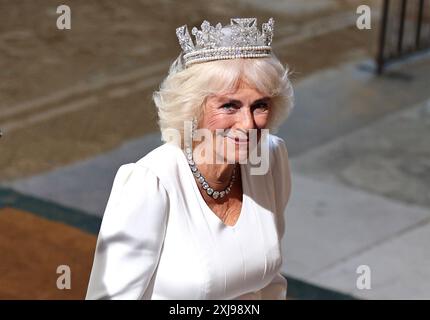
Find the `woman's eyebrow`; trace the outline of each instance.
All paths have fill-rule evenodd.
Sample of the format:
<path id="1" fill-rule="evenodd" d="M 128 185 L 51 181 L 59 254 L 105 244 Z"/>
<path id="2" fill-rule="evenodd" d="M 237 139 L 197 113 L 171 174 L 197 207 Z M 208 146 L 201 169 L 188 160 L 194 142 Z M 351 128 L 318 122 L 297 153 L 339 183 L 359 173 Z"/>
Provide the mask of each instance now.
<path id="1" fill-rule="evenodd" d="M 240 100 L 234 99 L 227 97 L 219 97 L 218 100 L 220 102 L 227 101 L 231 103 L 242 104 L 242 102 Z M 262 102 L 268 102 L 270 99 L 270 97 L 266 96 L 268 97 L 264 97 L 256 100 L 251 104 L 254 104 Z"/>
<path id="2" fill-rule="evenodd" d="M 228 101 L 230 103 L 241 103 L 241 101 L 236 99 L 228 98 L 230 97 L 220 96 L 222 97 L 218 97 L 217 100 L 219 102 L 226 102 Z"/>
<path id="3" fill-rule="evenodd" d="M 270 101 L 271 98 L 267 96 L 268 97 L 264 97 L 259 99 L 255 101 L 254 102 L 253 104 L 264 102 L 266 102 Z"/>

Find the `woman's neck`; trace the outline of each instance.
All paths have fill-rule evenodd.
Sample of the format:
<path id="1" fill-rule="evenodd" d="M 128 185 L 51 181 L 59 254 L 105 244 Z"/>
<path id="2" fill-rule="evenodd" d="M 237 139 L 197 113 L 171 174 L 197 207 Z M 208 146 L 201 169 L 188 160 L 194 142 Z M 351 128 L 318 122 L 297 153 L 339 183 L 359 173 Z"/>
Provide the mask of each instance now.
<path id="1" fill-rule="evenodd" d="M 226 188 L 229 184 L 231 180 L 234 168 L 238 165 L 234 164 L 225 163 L 221 164 L 210 164 L 202 163 L 197 165 L 200 172 L 211 187 L 216 190 L 222 190 Z"/>
<path id="2" fill-rule="evenodd" d="M 236 175 L 237 173 L 238 167 L 236 163 L 230 163 L 221 158 L 221 162 L 215 150 L 213 150 L 213 146 L 209 146 L 210 150 L 212 150 L 212 153 L 208 152 L 207 146 L 203 143 L 193 141 L 193 154 L 194 160 L 198 169 L 209 185 L 215 190 L 222 190 L 226 188 L 229 184 L 232 178 L 233 172 L 236 166 Z M 203 154 L 212 155 L 207 157 L 203 156 L 203 159 L 198 157 Z"/>

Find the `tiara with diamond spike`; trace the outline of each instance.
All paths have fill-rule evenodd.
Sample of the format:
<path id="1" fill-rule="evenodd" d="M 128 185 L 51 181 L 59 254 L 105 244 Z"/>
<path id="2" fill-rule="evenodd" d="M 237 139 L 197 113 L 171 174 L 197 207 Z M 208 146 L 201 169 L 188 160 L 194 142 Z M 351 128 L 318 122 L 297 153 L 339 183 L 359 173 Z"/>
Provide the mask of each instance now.
<path id="1" fill-rule="evenodd" d="M 262 23 L 262 31 L 257 29 L 257 18 L 232 18 L 229 25 L 223 27 L 219 22 L 216 26 L 211 26 L 209 22 L 205 20 L 202 24 L 199 31 L 195 26 L 192 30 L 192 33 L 195 37 L 196 41 L 194 45 L 186 24 L 176 29 L 176 34 L 183 52 L 183 58 L 187 67 L 193 64 L 216 60 L 243 58 L 260 58 L 270 56 L 272 50 L 271 45 L 273 36 L 274 24 L 274 19 L 270 18 L 267 23 Z"/>

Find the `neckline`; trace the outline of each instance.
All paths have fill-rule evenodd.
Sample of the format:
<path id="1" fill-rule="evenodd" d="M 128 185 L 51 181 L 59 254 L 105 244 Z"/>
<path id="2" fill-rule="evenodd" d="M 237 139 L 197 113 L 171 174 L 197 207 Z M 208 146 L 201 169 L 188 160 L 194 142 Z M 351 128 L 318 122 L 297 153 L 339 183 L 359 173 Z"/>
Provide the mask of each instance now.
<path id="1" fill-rule="evenodd" d="M 240 177 L 242 188 L 242 200 L 241 207 L 238 219 L 234 225 L 228 225 L 224 223 L 208 205 L 200 192 L 198 187 L 197 182 L 191 170 L 190 170 L 188 162 L 185 154 L 182 149 L 178 147 L 180 154 L 181 152 L 181 157 L 185 163 L 187 169 L 188 175 L 192 181 L 193 189 L 197 196 L 198 200 L 203 207 L 204 211 L 209 217 L 209 219 L 213 220 L 217 224 L 226 229 L 231 229 L 233 230 L 237 228 L 243 219 L 246 198 L 246 193 L 247 187 L 245 182 L 244 184 L 245 173 L 245 169 L 244 164 L 239 164 L 241 177 Z"/>

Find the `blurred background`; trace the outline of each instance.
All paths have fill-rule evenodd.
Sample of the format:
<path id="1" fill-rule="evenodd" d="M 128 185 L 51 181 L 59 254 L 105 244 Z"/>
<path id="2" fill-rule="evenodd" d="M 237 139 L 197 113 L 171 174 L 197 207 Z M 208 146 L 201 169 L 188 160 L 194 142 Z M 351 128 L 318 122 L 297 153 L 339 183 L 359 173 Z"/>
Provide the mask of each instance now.
<path id="1" fill-rule="evenodd" d="M 288 297 L 292 299 L 430 299 L 430 52 L 430 0 L 264 0 L 173 1 L 137 0 L 108 1 L 0 0 L 0 196 L 0 299 L 82 299 L 85 295 L 99 227 L 115 174 L 120 165 L 136 161 L 161 144 L 155 108 L 150 98 L 180 51 L 174 29 L 180 25 L 199 26 L 205 20 L 227 24 L 231 17 L 257 17 L 259 26 L 271 16 L 275 19 L 274 51 L 283 63 L 289 66 L 296 97 L 295 109 L 277 134 L 287 142 L 292 170 L 292 196 L 286 212 L 287 228 L 283 243 L 283 273 L 289 281 Z M 71 10 L 71 30 L 57 30 L 57 6 L 67 4 Z M 68 265 L 71 270 L 71 290 L 57 289 L 58 265 Z M 359 5 L 368 5 L 371 10 L 371 29 L 360 30 L 356 25 Z M 371 288 L 360 290 L 358 266 L 365 266 L 370 272 Z"/>

